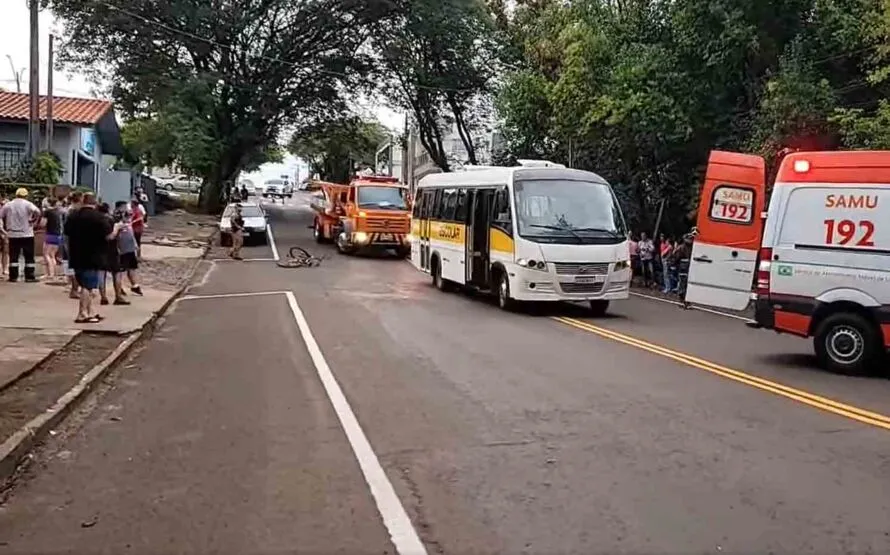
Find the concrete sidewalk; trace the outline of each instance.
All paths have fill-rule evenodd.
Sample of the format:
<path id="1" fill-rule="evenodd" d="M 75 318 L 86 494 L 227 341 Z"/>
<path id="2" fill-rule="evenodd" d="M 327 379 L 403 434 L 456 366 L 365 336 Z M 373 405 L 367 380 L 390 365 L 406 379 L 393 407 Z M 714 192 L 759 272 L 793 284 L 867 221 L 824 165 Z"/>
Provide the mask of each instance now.
<path id="1" fill-rule="evenodd" d="M 32 370 L 58 350 L 64 348 L 83 331 L 125 335 L 141 330 L 167 303 L 203 254 L 203 249 L 146 245 L 143 251 L 144 262 L 140 271 L 144 296 L 128 294 L 129 306 L 97 306 L 97 311 L 106 318 L 97 324 L 75 324 L 77 301 L 69 298 L 67 286 L 43 282 L 33 283 L 0 281 L 0 391 Z M 112 295 L 110 280 L 108 293 Z"/>

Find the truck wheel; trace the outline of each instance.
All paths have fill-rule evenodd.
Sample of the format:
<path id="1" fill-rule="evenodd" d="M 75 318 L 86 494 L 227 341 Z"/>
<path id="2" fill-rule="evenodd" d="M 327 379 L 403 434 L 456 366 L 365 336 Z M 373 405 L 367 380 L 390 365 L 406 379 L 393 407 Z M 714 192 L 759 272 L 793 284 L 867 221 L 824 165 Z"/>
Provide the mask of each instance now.
<path id="1" fill-rule="evenodd" d="M 598 317 L 605 316 L 608 310 L 610 304 L 608 300 L 591 300 L 589 303 L 591 312 L 593 316 Z"/>
<path id="2" fill-rule="evenodd" d="M 841 312 L 826 317 L 819 325 L 814 338 L 814 349 L 821 365 L 834 372 L 847 375 L 865 375 L 872 371 L 882 353 L 882 342 L 879 334 L 874 325 L 861 315 L 849 312 Z"/>
<path id="3" fill-rule="evenodd" d="M 324 243 L 325 239 L 322 227 L 319 221 L 315 220 L 313 228 L 313 234 L 314 238 L 317 243 Z"/>

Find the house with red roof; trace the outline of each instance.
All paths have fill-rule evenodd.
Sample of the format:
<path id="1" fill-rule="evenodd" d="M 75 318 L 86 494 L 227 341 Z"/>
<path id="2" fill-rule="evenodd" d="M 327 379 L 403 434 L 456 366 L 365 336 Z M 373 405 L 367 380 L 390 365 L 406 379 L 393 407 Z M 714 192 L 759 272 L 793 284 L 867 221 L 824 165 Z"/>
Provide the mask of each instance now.
<path id="1" fill-rule="evenodd" d="M 101 188 L 101 182 L 117 157 L 123 153 L 120 130 L 111 101 L 99 99 L 61 97 L 53 96 L 53 150 L 61 161 L 64 169 L 61 179 L 62 184 L 90 187 L 98 192 Z M 27 156 L 29 108 L 29 94 L 0 91 L 0 172 L 16 166 Z M 46 96 L 41 96 L 39 102 L 39 115 L 41 123 L 41 149 L 45 144 Z"/>

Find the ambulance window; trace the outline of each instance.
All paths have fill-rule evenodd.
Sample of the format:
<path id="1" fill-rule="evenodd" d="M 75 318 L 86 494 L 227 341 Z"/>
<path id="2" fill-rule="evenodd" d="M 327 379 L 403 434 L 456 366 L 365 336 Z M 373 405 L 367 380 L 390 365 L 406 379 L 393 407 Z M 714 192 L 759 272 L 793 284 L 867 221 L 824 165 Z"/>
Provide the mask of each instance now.
<path id="1" fill-rule="evenodd" d="M 746 225 L 751 223 L 753 219 L 755 192 L 750 188 L 727 185 L 719 185 L 713 192 L 709 209 L 710 220 Z"/>
<path id="2" fill-rule="evenodd" d="M 455 216 L 455 220 L 462 223 L 466 222 L 467 216 L 467 189 L 461 189 L 458 191 L 457 202 L 457 206 Z"/>

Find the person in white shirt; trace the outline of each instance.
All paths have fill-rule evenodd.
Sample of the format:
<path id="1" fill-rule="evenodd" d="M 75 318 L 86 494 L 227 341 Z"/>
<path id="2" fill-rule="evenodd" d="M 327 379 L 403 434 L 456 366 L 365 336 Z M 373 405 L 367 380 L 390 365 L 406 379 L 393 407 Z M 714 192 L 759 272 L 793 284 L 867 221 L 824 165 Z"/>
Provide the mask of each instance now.
<path id="1" fill-rule="evenodd" d="M 10 254 L 9 276 L 8 281 L 13 282 L 18 281 L 20 266 L 19 257 L 23 256 L 25 260 L 25 282 L 37 282 L 36 275 L 34 229 L 41 216 L 41 211 L 31 202 L 27 200 L 28 192 L 26 188 L 19 188 L 16 192 L 16 198 L 0 208 L 0 221 L 4 234 L 8 237 Z"/>

